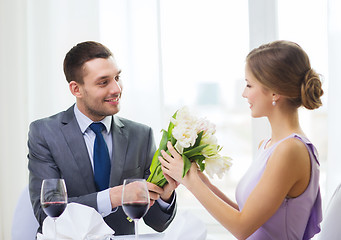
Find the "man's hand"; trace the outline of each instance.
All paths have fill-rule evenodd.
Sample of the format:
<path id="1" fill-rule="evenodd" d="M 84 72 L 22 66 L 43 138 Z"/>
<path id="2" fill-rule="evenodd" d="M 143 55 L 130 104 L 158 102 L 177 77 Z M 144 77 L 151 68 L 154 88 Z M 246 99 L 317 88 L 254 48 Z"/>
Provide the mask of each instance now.
<path id="1" fill-rule="evenodd" d="M 156 185 L 149 182 L 147 182 L 147 187 L 149 192 L 150 200 L 150 208 L 155 202 L 155 201 L 161 197 L 162 200 L 169 203 L 172 201 L 171 197 L 174 191 L 179 184 L 167 175 L 165 177 L 169 183 L 164 186 L 164 188 L 159 187 Z M 123 185 L 119 185 L 119 186 L 112 187 L 109 191 L 112 208 L 115 208 L 122 205 L 121 201 L 122 195 Z"/>
<path id="2" fill-rule="evenodd" d="M 168 203 L 171 203 L 172 199 L 171 198 L 174 191 L 179 185 L 179 183 L 169 176 L 170 175 L 164 174 L 165 177 L 168 182 L 164 187 L 163 190 L 164 190 L 160 197 L 161 197 L 162 200 Z"/>
<path id="3" fill-rule="evenodd" d="M 148 182 L 147 183 L 147 187 L 149 191 L 150 201 L 150 206 L 152 206 L 155 202 L 156 200 L 160 198 L 160 197 L 164 192 L 164 190 L 160 187 L 159 187 L 156 185 L 152 183 Z"/>
<path id="4" fill-rule="evenodd" d="M 120 186 L 116 186 L 109 189 L 110 198 L 112 207 L 113 209 L 117 207 L 122 205 L 121 201 L 122 195 L 123 185 L 118 185 Z"/>
<path id="5" fill-rule="evenodd" d="M 123 188 L 123 185 L 118 185 L 120 186 L 111 187 L 109 191 L 112 208 L 115 208 L 122 205 L 121 201 Z M 147 182 L 147 187 L 149 192 L 150 200 L 150 207 L 154 204 L 156 200 L 160 198 L 160 195 L 164 193 L 164 190 L 160 187 L 157 186 L 157 185 Z"/>

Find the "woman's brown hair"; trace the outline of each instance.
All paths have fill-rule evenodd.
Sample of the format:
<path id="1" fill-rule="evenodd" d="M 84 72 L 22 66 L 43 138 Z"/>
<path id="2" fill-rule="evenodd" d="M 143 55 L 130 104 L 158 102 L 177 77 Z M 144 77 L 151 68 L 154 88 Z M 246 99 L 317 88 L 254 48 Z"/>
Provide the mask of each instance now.
<path id="1" fill-rule="evenodd" d="M 298 44 L 288 41 L 281 40 L 262 45 L 259 47 L 252 50 L 248 55 L 246 59 L 248 67 L 257 80 L 268 89 L 269 89 L 280 95 L 284 96 L 295 107 L 303 106 L 308 109 L 315 109 L 323 105 L 320 98 L 323 94 L 322 86 L 319 74 L 318 74 L 311 68 L 309 59 L 306 53 Z"/>

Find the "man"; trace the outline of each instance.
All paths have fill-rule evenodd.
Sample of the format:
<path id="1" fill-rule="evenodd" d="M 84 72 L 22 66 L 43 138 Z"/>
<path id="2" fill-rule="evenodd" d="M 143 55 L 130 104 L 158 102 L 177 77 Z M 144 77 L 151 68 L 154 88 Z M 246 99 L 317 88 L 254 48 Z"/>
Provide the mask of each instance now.
<path id="1" fill-rule="evenodd" d="M 72 48 L 67 54 L 64 60 L 64 71 L 71 92 L 76 98 L 76 103 L 67 110 L 50 117 L 33 122 L 30 126 L 28 141 L 29 152 L 28 156 L 29 180 L 30 195 L 35 215 L 41 226 L 46 216 L 40 205 L 40 191 L 42 180 L 49 178 L 63 178 L 66 183 L 69 202 L 75 202 L 95 208 L 104 218 L 105 222 L 115 231 L 115 235 L 134 234 L 134 225 L 128 221 L 127 217 L 120 206 L 123 180 L 127 178 L 147 178 L 150 173 L 149 169 L 153 155 L 156 149 L 151 128 L 141 124 L 116 116 L 120 109 L 120 102 L 122 91 L 122 81 L 120 77 L 121 70 L 119 69 L 113 56 L 109 49 L 97 42 L 83 42 Z M 145 223 L 157 231 L 162 231 L 166 229 L 175 216 L 176 208 L 174 190 L 177 184 L 169 178 L 169 184 L 162 188 L 147 182 L 152 206 L 144 218 Z M 93 125 L 100 125 L 99 134 L 93 129 Z M 102 159 L 99 155 L 105 156 L 102 161 L 97 159 Z M 95 145 L 102 141 L 101 146 Z"/>

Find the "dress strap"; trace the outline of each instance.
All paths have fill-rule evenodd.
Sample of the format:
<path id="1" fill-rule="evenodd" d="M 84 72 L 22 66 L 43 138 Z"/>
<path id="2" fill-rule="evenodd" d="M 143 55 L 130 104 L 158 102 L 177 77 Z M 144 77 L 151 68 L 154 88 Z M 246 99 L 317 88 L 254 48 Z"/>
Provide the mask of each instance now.
<path id="1" fill-rule="evenodd" d="M 304 137 L 297 134 L 293 134 L 293 138 L 294 137 L 302 141 L 307 147 L 311 155 L 313 155 L 313 157 L 317 163 L 319 165 L 320 165 L 319 160 L 319 156 L 317 150 L 314 145 L 310 142 L 310 140 Z"/>

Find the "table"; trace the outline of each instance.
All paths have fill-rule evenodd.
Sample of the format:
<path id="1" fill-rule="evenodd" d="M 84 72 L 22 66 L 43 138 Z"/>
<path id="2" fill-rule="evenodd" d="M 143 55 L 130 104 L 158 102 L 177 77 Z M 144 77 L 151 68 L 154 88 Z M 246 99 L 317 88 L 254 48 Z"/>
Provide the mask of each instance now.
<path id="1" fill-rule="evenodd" d="M 163 233 L 151 233 L 149 234 L 140 234 L 139 236 L 139 240 L 162 240 L 165 234 Z M 123 235 L 121 236 L 114 236 L 113 240 L 135 240 L 135 235 Z"/>

